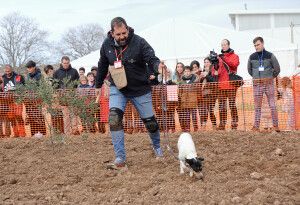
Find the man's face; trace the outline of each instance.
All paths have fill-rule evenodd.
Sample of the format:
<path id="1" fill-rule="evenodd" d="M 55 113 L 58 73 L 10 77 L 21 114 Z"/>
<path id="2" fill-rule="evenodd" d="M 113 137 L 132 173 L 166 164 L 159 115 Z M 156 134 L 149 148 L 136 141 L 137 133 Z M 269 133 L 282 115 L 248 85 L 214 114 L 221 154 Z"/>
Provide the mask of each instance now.
<path id="1" fill-rule="evenodd" d="M 263 43 L 259 40 L 255 42 L 254 45 L 255 48 L 257 52 L 259 52 L 263 51 L 264 47 L 264 43 Z"/>
<path id="2" fill-rule="evenodd" d="M 6 66 L 4 70 L 5 73 L 7 77 L 11 77 L 12 75 L 12 69 L 10 67 Z"/>
<path id="3" fill-rule="evenodd" d="M 223 51 L 227 51 L 229 48 L 228 42 L 226 40 L 222 40 L 221 45 Z"/>
<path id="4" fill-rule="evenodd" d="M 112 36 L 120 46 L 122 46 L 126 45 L 126 41 L 128 38 L 129 32 L 125 25 L 123 24 L 120 26 L 115 26 L 113 31 L 112 32 Z"/>
<path id="5" fill-rule="evenodd" d="M 80 76 L 84 76 L 85 72 L 83 70 L 79 70 L 79 74 Z"/>
<path id="6" fill-rule="evenodd" d="M 30 73 L 30 74 L 35 72 L 35 67 L 30 67 L 28 68 L 27 69 L 28 73 Z"/>
<path id="7" fill-rule="evenodd" d="M 68 69 L 70 65 L 70 61 L 63 59 L 61 63 L 63 68 L 66 69 Z"/>

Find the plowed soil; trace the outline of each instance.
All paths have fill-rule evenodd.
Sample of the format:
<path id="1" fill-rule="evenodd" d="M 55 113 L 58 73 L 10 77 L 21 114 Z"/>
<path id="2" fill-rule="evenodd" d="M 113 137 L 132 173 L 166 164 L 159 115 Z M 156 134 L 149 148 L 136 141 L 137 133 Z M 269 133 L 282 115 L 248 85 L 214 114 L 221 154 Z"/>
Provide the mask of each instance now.
<path id="1" fill-rule="evenodd" d="M 0 139 L 0 204 L 224 204 L 300 204 L 299 190 L 300 184 L 300 132 L 278 133 L 268 133 L 230 132 L 210 132 L 194 133 L 193 138 L 197 148 L 198 155 L 205 158 L 204 171 L 204 180 L 199 180 L 189 177 L 188 173 L 179 176 L 179 162 L 166 150 L 164 160 L 155 160 L 148 136 L 144 134 L 126 135 L 126 141 L 128 170 L 106 170 L 107 163 L 113 159 L 113 149 L 109 135 L 89 135 L 60 138 L 46 138 Z M 169 135 L 170 145 L 177 154 L 176 144 L 179 133 Z"/>

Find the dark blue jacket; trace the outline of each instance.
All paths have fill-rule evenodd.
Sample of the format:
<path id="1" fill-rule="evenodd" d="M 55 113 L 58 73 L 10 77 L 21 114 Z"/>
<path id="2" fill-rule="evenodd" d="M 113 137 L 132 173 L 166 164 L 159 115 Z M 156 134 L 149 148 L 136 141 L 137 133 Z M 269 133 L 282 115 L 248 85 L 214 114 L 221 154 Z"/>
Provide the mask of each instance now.
<path id="1" fill-rule="evenodd" d="M 33 73 L 28 73 L 27 76 L 27 80 L 34 80 L 39 81 L 40 80 L 42 76 L 41 72 L 39 68 L 36 68 L 35 72 Z"/>
<path id="2" fill-rule="evenodd" d="M 88 84 L 81 84 L 77 87 L 80 88 L 93 88 Z"/>
<path id="3" fill-rule="evenodd" d="M 135 34 L 133 29 L 129 27 L 129 35 L 127 43 L 128 47 L 123 53 L 122 64 L 124 65 L 127 79 L 127 86 L 119 90 L 127 97 L 135 97 L 143 95 L 151 91 L 151 87 L 149 81 L 149 73 L 147 70 L 147 65 L 154 70 L 157 70 L 159 65 L 160 61 L 155 55 L 153 48 L 147 43 L 145 39 Z M 96 78 L 96 88 L 100 88 L 103 84 L 103 82 L 107 75 L 109 65 L 113 66 L 116 59 L 115 49 L 124 49 L 119 47 L 115 43 L 114 39 L 109 33 L 107 37 L 103 43 L 100 52 L 100 58 L 98 64 L 98 70 Z M 114 81 L 110 78 L 111 85 L 114 85 Z"/>

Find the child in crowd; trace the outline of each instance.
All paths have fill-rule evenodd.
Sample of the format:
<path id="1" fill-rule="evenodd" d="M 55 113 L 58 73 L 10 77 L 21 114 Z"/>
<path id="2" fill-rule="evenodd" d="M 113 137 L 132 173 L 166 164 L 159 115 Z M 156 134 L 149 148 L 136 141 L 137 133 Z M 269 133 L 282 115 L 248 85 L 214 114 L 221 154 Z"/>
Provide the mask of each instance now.
<path id="1" fill-rule="evenodd" d="M 287 130 L 293 130 L 295 127 L 295 111 L 293 94 L 292 83 L 291 79 L 288 77 L 283 77 L 281 83 L 282 87 L 280 90 L 280 91 L 282 95 L 283 103 L 282 108 L 283 112 L 286 112 L 287 114 L 288 119 L 287 120 Z"/>
<path id="2" fill-rule="evenodd" d="M 79 84 L 78 88 L 91 88 L 89 84 L 88 83 L 88 78 L 85 76 L 80 76 L 80 80 L 79 78 L 80 82 L 80 86 Z"/>

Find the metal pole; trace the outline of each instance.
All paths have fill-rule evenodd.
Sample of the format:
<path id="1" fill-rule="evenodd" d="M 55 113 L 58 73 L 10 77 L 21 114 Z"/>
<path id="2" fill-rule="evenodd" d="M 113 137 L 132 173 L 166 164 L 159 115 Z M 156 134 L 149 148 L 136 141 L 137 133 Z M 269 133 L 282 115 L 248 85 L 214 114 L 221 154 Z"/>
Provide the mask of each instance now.
<path id="1" fill-rule="evenodd" d="M 291 31 L 291 43 L 294 43 L 294 30 L 293 32 L 294 28 L 294 25 L 292 21 L 290 25 Z"/>
<path id="2" fill-rule="evenodd" d="M 244 102 L 245 104 L 244 97 L 244 91 L 243 87 L 244 87 L 242 84 L 241 88 L 242 94 L 242 107 L 243 113 L 244 127 L 244 131 L 246 131 L 246 124 L 245 115 Z"/>

